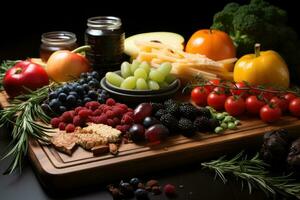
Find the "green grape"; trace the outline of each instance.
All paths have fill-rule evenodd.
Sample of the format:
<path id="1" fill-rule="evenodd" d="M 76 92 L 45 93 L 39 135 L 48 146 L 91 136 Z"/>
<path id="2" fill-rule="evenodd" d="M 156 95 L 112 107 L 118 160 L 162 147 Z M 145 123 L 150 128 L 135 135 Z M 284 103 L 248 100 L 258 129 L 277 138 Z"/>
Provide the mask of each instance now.
<path id="1" fill-rule="evenodd" d="M 131 71 L 131 75 L 133 75 L 135 71 L 139 66 L 141 63 L 139 61 L 135 60 L 134 59 L 130 67 Z"/>
<path id="2" fill-rule="evenodd" d="M 147 90 L 148 88 L 147 82 L 142 78 L 138 78 L 136 82 L 136 89 L 143 90 Z"/>
<path id="3" fill-rule="evenodd" d="M 135 70 L 134 75 L 136 78 L 141 78 L 145 80 L 146 80 L 148 75 L 147 74 L 145 70 L 141 68 L 139 68 Z"/>
<path id="4" fill-rule="evenodd" d="M 144 61 L 140 64 L 139 68 L 140 68 L 144 69 L 147 74 L 149 74 L 151 66 L 150 68 L 150 64 L 149 66 L 148 62 Z"/>
<path id="5" fill-rule="evenodd" d="M 157 82 L 163 82 L 165 78 L 165 76 L 159 71 L 155 69 L 154 69 L 150 71 L 149 76 L 150 79 Z"/>
<path id="6" fill-rule="evenodd" d="M 150 80 L 149 79 L 148 84 L 149 89 L 153 90 L 157 90 L 161 88 L 160 87 L 159 84 L 155 81 Z"/>
<path id="7" fill-rule="evenodd" d="M 170 74 L 168 74 L 165 78 L 165 82 L 167 82 L 168 84 L 172 83 L 175 79 L 176 81 L 176 77 L 174 75 Z"/>
<path id="8" fill-rule="evenodd" d="M 126 78 L 130 76 L 131 74 L 131 67 L 130 63 L 126 62 L 123 62 L 121 66 L 121 74 L 123 78 Z"/>
<path id="9" fill-rule="evenodd" d="M 112 72 L 110 72 L 106 73 L 106 77 L 105 75 L 107 81 L 113 85 L 119 87 L 120 87 L 120 86 L 124 80 L 122 77 L 117 74 Z"/>
<path id="10" fill-rule="evenodd" d="M 164 88 L 169 86 L 169 84 L 164 81 L 165 82 L 162 82 L 158 83 L 160 87 L 160 88 Z"/>
<path id="11" fill-rule="evenodd" d="M 136 78 L 134 76 L 130 76 L 126 78 L 122 83 L 120 87 L 124 89 L 134 89 L 136 86 Z"/>
<path id="12" fill-rule="evenodd" d="M 170 63 L 166 62 L 167 63 L 163 63 L 159 66 L 158 70 L 165 76 L 167 76 L 170 72 L 172 68 L 172 65 Z"/>

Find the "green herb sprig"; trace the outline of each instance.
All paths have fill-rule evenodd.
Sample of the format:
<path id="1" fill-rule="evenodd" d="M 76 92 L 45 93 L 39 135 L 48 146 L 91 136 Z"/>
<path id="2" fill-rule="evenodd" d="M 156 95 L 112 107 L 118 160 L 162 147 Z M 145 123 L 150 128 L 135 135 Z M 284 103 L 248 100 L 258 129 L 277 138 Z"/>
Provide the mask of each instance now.
<path id="1" fill-rule="evenodd" d="M 5 154 L 2 160 L 12 156 L 12 160 L 8 168 L 3 174 L 11 174 L 16 168 L 22 169 L 22 162 L 28 150 L 29 139 L 31 138 L 39 140 L 45 142 L 49 142 L 49 137 L 47 133 L 51 131 L 50 127 L 42 124 L 49 122 L 50 118 L 45 114 L 40 105 L 45 98 L 47 98 L 49 91 L 55 85 L 48 85 L 50 86 L 45 86 L 35 91 L 31 91 L 27 94 L 21 95 L 17 97 L 11 102 L 9 106 L 4 109 L 0 111 L 0 127 L 10 124 L 13 125 L 12 137 L 11 146 L 10 150 Z"/>
<path id="2" fill-rule="evenodd" d="M 247 157 L 243 152 L 241 152 L 231 159 L 228 159 L 224 156 L 216 160 L 208 162 L 202 163 L 203 169 L 208 169 L 216 172 L 216 177 L 218 177 L 222 180 L 224 184 L 228 182 L 226 176 L 230 175 L 236 177 L 241 180 L 242 188 L 247 184 L 250 195 L 254 188 L 258 188 L 262 190 L 267 196 L 274 196 L 278 193 L 285 196 L 292 196 L 296 197 L 300 200 L 300 183 L 291 178 L 291 175 L 283 176 L 272 176 L 267 169 L 268 165 L 261 160 L 258 153 L 256 155 L 249 159 Z"/>

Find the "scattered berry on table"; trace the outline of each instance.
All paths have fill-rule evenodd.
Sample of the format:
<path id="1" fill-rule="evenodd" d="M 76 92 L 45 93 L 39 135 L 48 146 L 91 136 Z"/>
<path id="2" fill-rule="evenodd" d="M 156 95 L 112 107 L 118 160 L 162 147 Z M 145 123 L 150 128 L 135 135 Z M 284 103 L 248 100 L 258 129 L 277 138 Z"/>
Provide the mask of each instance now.
<path id="1" fill-rule="evenodd" d="M 176 189 L 174 185 L 170 184 L 166 184 L 163 189 L 164 192 L 166 196 L 171 197 L 177 196 L 176 195 Z"/>

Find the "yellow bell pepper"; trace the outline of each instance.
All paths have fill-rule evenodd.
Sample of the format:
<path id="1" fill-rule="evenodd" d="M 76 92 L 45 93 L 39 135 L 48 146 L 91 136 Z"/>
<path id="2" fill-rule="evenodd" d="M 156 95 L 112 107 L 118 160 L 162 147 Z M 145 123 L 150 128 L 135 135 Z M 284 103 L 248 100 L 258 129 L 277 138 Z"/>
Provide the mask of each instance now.
<path id="1" fill-rule="evenodd" d="M 289 87 L 289 73 L 288 68 L 285 62 L 281 56 L 276 52 L 271 50 L 265 51 L 260 52 L 260 44 L 255 44 L 255 54 L 251 54 L 245 55 L 238 60 L 235 65 L 234 70 L 234 81 L 237 82 L 245 81 L 255 85 L 266 85 L 277 86 L 287 88 Z"/>

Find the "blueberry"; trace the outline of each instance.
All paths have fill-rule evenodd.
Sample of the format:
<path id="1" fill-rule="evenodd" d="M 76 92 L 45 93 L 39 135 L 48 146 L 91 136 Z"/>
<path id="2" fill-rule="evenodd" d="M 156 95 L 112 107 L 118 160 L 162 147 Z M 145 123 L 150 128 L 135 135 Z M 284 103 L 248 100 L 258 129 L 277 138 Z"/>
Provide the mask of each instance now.
<path id="1" fill-rule="evenodd" d="M 60 113 L 63 113 L 67 110 L 65 106 L 60 106 L 59 109 Z"/>
<path id="2" fill-rule="evenodd" d="M 62 91 L 65 93 L 69 93 L 71 90 L 71 89 L 69 85 L 65 85 L 62 87 Z"/>
<path id="3" fill-rule="evenodd" d="M 78 83 L 76 82 L 74 83 L 73 84 L 74 89 L 81 84 Z"/>
<path id="4" fill-rule="evenodd" d="M 92 76 L 88 76 L 86 80 L 88 82 L 92 80 L 94 78 Z"/>
<path id="5" fill-rule="evenodd" d="M 130 184 L 135 188 L 137 188 L 139 183 L 140 183 L 140 180 L 137 178 L 133 178 L 130 180 Z"/>
<path id="6" fill-rule="evenodd" d="M 86 82 L 85 79 L 81 79 L 77 82 L 81 85 L 84 84 Z"/>
<path id="7" fill-rule="evenodd" d="M 83 89 L 87 92 L 91 89 L 90 88 L 88 84 L 86 83 L 82 85 Z"/>
<path id="8" fill-rule="evenodd" d="M 107 98 L 107 95 L 101 93 L 99 96 L 99 98 L 103 99 L 104 100 L 108 99 Z"/>
<path id="9" fill-rule="evenodd" d="M 58 92 L 56 91 L 52 91 L 51 93 L 50 91 L 49 98 L 49 99 L 53 99 L 57 98 Z"/>
<path id="10" fill-rule="evenodd" d="M 77 97 L 79 96 L 77 92 L 73 91 L 72 91 L 68 94 L 71 95 L 75 96 L 75 98 L 79 98 Z"/>
<path id="11" fill-rule="evenodd" d="M 50 108 L 48 104 L 44 103 L 41 105 L 42 110 L 46 113 L 46 114 L 50 112 Z"/>
<path id="12" fill-rule="evenodd" d="M 83 101 L 84 104 L 88 102 L 92 101 L 91 98 L 87 97 L 85 97 Z"/>
<path id="13" fill-rule="evenodd" d="M 97 89 L 97 93 L 100 94 L 102 93 L 102 89 Z"/>
<path id="14" fill-rule="evenodd" d="M 102 90 L 101 94 L 108 95 L 108 92 L 106 90 Z"/>
<path id="15" fill-rule="evenodd" d="M 66 101 L 67 95 L 64 93 L 60 93 L 58 96 L 58 100 L 62 102 L 65 102 Z"/>
<path id="16" fill-rule="evenodd" d="M 80 76 L 81 79 L 85 79 L 87 77 L 87 73 L 81 73 Z"/>
<path id="17" fill-rule="evenodd" d="M 125 195 L 125 197 L 130 198 L 131 198 L 135 195 L 134 194 L 133 188 L 129 183 L 121 181 L 120 186 L 119 188 L 121 193 Z"/>
<path id="18" fill-rule="evenodd" d="M 57 112 L 58 111 L 60 106 L 61 106 L 61 102 L 57 99 L 52 99 L 49 104 L 50 108 L 55 112 Z"/>
<path id="19" fill-rule="evenodd" d="M 70 93 L 67 97 L 66 102 L 68 105 L 68 106 L 72 106 L 76 105 L 77 100 L 75 96 L 71 94 Z"/>
<path id="20" fill-rule="evenodd" d="M 145 189 L 144 189 L 138 188 L 140 189 L 137 189 L 134 193 L 137 200 L 149 200 L 148 193 Z"/>
<path id="21" fill-rule="evenodd" d="M 57 94 L 58 95 L 63 92 L 62 87 L 61 87 L 56 90 Z"/>
<path id="22" fill-rule="evenodd" d="M 145 128 L 147 128 L 155 124 L 160 124 L 160 121 L 158 120 L 154 117 L 148 117 L 150 116 L 146 117 L 143 121 L 143 126 L 144 124 Z"/>
<path id="23" fill-rule="evenodd" d="M 77 99 L 77 106 L 83 106 L 83 101 L 81 99 Z"/>
<path id="24" fill-rule="evenodd" d="M 96 92 L 97 91 L 91 90 L 88 92 L 88 97 L 94 100 L 97 99 L 98 95 Z"/>
<path id="25" fill-rule="evenodd" d="M 100 78 L 100 77 L 97 71 L 93 71 L 91 74 L 93 78 L 97 79 L 98 81 Z"/>
<path id="26" fill-rule="evenodd" d="M 92 88 L 97 88 L 99 84 L 97 81 L 93 80 L 92 80 L 88 82 L 88 85 Z"/>

